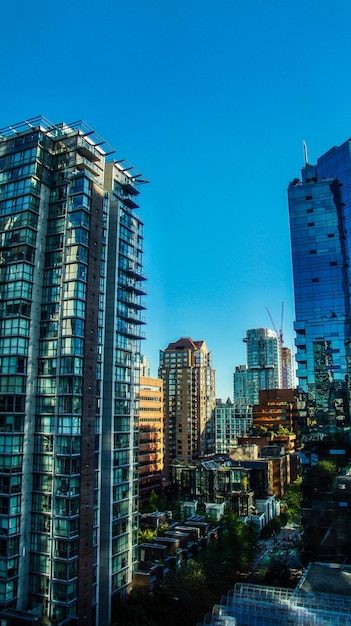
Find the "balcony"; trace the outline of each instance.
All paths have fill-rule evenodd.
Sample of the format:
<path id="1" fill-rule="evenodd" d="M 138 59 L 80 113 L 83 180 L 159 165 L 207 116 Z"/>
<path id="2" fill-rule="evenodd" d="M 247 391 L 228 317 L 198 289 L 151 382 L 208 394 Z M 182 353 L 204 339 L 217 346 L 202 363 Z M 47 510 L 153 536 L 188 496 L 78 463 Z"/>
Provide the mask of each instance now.
<path id="1" fill-rule="evenodd" d="M 135 339 L 145 339 L 145 333 L 139 330 L 139 326 L 135 326 L 134 324 L 131 324 L 119 322 L 117 325 L 117 332 L 130 338 Z"/>
<path id="2" fill-rule="evenodd" d="M 91 145 L 79 138 L 78 140 L 77 147 L 77 152 L 86 159 L 87 159 L 92 162 L 100 161 L 101 159 L 101 154 L 95 149 L 93 145 Z"/>
<path id="3" fill-rule="evenodd" d="M 119 309 L 118 307 L 117 312 L 118 317 L 137 325 L 142 325 L 146 323 L 145 318 L 135 314 L 133 309 L 127 309 L 126 311 Z"/>
<path id="4" fill-rule="evenodd" d="M 127 195 L 131 195 L 134 196 L 139 195 L 140 192 L 130 183 L 128 182 L 124 182 L 126 183 L 121 183 L 121 186 L 125 194 L 126 193 Z"/>
<path id="5" fill-rule="evenodd" d="M 97 166 L 87 159 L 83 157 L 77 157 L 76 165 L 77 169 L 82 170 L 86 169 L 87 170 L 92 174 L 95 176 L 101 176 L 102 171 L 100 167 Z"/>
<path id="6" fill-rule="evenodd" d="M 124 294 L 119 293 L 118 296 L 118 300 L 123 303 L 127 305 L 129 307 L 138 310 L 144 310 L 146 309 L 145 302 L 142 301 L 137 297 L 133 294 L 129 293 L 124 295 Z"/>
<path id="7" fill-rule="evenodd" d="M 128 276 L 131 276 L 139 280 L 146 280 L 146 276 L 142 270 L 140 266 L 133 262 L 132 262 L 127 265 L 121 268 L 125 271 Z"/>
<path id="8" fill-rule="evenodd" d="M 124 275 L 120 272 L 118 278 L 118 284 L 128 290 L 132 293 L 133 292 L 137 295 L 146 295 L 146 291 L 144 287 L 139 282 L 127 277 L 128 276 Z M 121 269 L 125 269 L 122 266 Z M 143 278 L 144 281 L 147 278 Z"/>
<path id="9" fill-rule="evenodd" d="M 125 206 L 126 206 L 130 209 L 134 209 L 139 208 L 139 205 L 132 200 L 131 198 L 127 197 L 122 197 L 121 200 Z"/>

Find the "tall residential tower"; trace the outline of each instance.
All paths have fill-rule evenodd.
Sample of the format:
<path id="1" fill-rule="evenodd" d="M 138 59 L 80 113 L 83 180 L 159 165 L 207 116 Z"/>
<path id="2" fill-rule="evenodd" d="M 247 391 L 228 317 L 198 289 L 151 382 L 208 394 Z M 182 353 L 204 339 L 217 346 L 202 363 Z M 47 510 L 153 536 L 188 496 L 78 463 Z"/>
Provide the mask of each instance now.
<path id="1" fill-rule="evenodd" d="M 143 224 L 135 212 L 140 176 L 130 165 L 112 158 L 113 149 L 85 122 L 52 124 L 41 116 L 0 130 L 0 527 L 0 608 L 12 608 L 44 616 L 47 624 L 109 625 L 112 596 L 127 593 L 137 556 L 138 442 L 138 416 L 136 402 L 139 372 L 136 356 L 140 353 L 144 283 L 142 264 Z"/>
<path id="2" fill-rule="evenodd" d="M 189 336 L 169 344 L 165 350 L 160 352 L 160 361 L 159 376 L 163 379 L 165 421 L 164 425 L 165 433 L 165 475 L 169 477 L 170 464 L 173 459 L 190 460 L 199 456 L 214 452 L 213 412 L 215 405 L 215 372 L 212 368 L 212 356 L 204 341 L 193 341 Z"/>
<path id="3" fill-rule="evenodd" d="M 243 340 L 247 346 L 247 365 L 240 365 L 235 368 L 234 377 L 234 404 L 252 406 L 259 403 L 259 389 L 273 389 L 282 387 L 282 378 L 281 349 L 280 340 L 276 331 L 264 328 L 247 329 L 246 336 Z"/>

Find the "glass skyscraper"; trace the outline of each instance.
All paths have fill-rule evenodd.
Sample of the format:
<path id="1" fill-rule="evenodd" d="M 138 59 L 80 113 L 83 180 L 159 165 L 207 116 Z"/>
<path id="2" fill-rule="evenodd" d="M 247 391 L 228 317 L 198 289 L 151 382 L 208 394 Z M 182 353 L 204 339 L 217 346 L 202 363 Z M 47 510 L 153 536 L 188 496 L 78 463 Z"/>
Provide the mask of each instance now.
<path id="1" fill-rule="evenodd" d="M 282 356 L 280 342 L 277 332 L 273 330 L 264 328 L 247 329 L 246 336 L 243 340 L 247 346 L 247 365 L 236 366 L 233 378 L 234 402 L 235 405 L 248 405 L 252 406 L 259 403 L 259 389 L 277 389 L 282 387 L 282 365 L 281 360 Z"/>
<path id="2" fill-rule="evenodd" d="M 44 618 L 48 624 L 78 624 L 107 626 L 110 622 L 111 597 L 125 595 L 132 581 L 133 568 L 137 559 L 138 499 L 138 418 L 137 396 L 139 373 L 138 361 L 143 320 L 144 275 L 142 268 L 143 224 L 135 212 L 141 177 L 130 164 L 112 159 L 113 148 L 84 122 L 52 124 L 44 118 L 35 118 L 0 130 L 0 542 L 0 608 L 27 611 Z"/>
<path id="3" fill-rule="evenodd" d="M 295 179 L 289 184 L 288 193 L 295 299 L 295 317 L 297 374 L 300 391 L 308 393 L 310 425 L 328 432 L 348 428 L 350 424 L 350 346 L 351 338 L 350 315 L 350 288 L 351 282 L 350 267 L 351 225 L 351 140 L 335 147 L 319 158 L 314 166 L 306 162 L 302 170 L 302 179 Z"/>

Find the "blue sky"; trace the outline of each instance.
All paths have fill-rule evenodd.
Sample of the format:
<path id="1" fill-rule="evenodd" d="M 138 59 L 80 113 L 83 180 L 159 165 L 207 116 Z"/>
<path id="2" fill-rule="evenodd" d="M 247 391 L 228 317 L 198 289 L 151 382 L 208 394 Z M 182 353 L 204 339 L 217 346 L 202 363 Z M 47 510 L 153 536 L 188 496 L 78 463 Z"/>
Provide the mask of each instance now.
<path id="1" fill-rule="evenodd" d="M 151 361 L 153 374 L 157 375 L 158 351 L 182 336 L 205 340 L 213 355 L 213 365 L 217 372 L 216 397 L 232 396 L 233 367 L 246 361 L 244 338 L 247 329 L 271 324 L 265 307 L 270 310 L 276 326 L 280 328 L 281 306 L 284 301 L 284 335 L 286 345 L 293 347 L 293 299 L 286 187 L 303 165 L 302 140 L 307 140 L 310 162 L 334 145 L 338 145 L 351 136 L 351 3 L 347 0 L 194 0 L 67 1 L 53 2 L 14 0 L 1 5 L 2 41 L 0 127 L 41 114 L 55 122 L 84 119 L 117 149 L 117 158 L 127 158 L 151 182 L 142 189 L 140 214 L 145 222 L 145 270 L 148 276 L 147 340 L 143 349 Z"/>

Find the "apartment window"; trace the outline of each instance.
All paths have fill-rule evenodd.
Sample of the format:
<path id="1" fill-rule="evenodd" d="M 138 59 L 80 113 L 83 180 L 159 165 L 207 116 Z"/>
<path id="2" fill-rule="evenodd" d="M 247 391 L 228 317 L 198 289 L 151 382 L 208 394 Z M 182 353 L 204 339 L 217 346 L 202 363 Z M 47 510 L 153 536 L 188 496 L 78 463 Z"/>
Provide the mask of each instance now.
<path id="1" fill-rule="evenodd" d="M 26 354 L 28 349 L 28 339 L 21 337 L 4 337 L 0 339 L 0 353 L 9 353 Z"/>
<path id="2" fill-rule="evenodd" d="M 84 341 L 82 338 L 72 337 L 66 337 L 61 340 L 61 346 L 62 354 L 83 355 L 84 347 Z"/>
<path id="3" fill-rule="evenodd" d="M 85 302 L 81 300 L 77 300 L 71 299 L 73 300 L 65 300 L 63 303 L 63 317 L 85 317 L 85 308 L 86 310 Z"/>
<path id="4" fill-rule="evenodd" d="M 71 181 L 72 187 L 72 193 L 84 193 L 88 195 L 89 195 L 90 191 L 90 186 L 91 184 L 89 180 L 83 177 L 79 177 L 77 178 L 76 178 Z"/>
<path id="5" fill-rule="evenodd" d="M 22 357 L 12 356 L 13 357 L 4 357 L 0 358 L 0 373 L 25 373 L 26 359 Z"/>
<path id="6" fill-rule="evenodd" d="M 81 431 L 80 417 L 68 417 L 59 417 L 58 424 L 58 433 L 66 435 L 79 435 Z"/>

